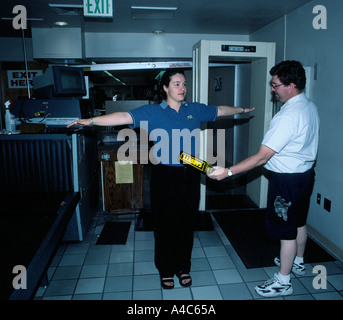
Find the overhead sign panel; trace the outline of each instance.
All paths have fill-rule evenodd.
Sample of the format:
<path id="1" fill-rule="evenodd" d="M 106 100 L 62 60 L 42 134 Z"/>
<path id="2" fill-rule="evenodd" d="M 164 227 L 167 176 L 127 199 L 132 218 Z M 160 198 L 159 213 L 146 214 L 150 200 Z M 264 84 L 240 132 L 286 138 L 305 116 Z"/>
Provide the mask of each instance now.
<path id="1" fill-rule="evenodd" d="M 113 0 L 83 0 L 84 6 L 84 15 L 85 17 L 104 18 L 112 18 L 113 16 Z"/>

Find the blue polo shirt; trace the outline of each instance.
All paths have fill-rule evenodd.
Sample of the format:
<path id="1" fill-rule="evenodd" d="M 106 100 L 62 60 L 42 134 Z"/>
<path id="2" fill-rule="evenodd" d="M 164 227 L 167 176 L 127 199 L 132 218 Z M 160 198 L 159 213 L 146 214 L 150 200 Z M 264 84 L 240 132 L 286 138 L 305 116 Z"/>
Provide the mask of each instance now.
<path id="1" fill-rule="evenodd" d="M 204 122 L 215 121 L 217 116 L 217 106 L 209 106 L 199 103 L 192 103 L 182 102 L 181 106 L 178 112 L 173 109 L 163 100 L 161 104 L 145 105 L 129 111 L 133 121 L 132 129 L 140 127 L 148 132 L 149 140 L 154 142 L 154 156 L 156 161 L 162 164 L 169 165 L 180 166 L 179 157 L 180 152 L 183 151 L 199 157 L 200 139 L 200 124 Z"/>

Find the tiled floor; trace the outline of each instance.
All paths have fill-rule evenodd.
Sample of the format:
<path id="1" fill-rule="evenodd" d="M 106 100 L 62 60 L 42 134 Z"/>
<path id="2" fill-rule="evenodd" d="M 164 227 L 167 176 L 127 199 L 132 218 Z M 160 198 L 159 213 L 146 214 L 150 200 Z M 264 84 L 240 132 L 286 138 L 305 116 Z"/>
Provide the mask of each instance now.
<path id="1" fill-rule="evenodd" d="M 155 300 L 243 300 L 262 299 L 254 291 L 255 286 L 266 280 L 278 271 L 278 267 L 251 269 L 246 269 L 242 262 L 214 219 L 215 231 L 195 231 L 195 239 L 192 257 L 192 272 L 193 286 L 184 289 L 176 280 L 174 290 L 167 290 L 161 289 L 158 273 L 154 265 L 154 240 L 152 231 L 135 231 L 135 216 L 122 216 L 118 219 L 132 219 L 131 227 L 126 245 L 95 245 L 96 241 L 103 227 L 104 216 L 100 213 L 94 220 L 93 226 L 86 235 L 86 239 L 81 243 L 62 244 L 59 248 L 49 269 L 48 275 L 50 279 L 49 285 L 45 288 L 40 288 L 37 293 L 35 299 L 52 300 Z M 302 277 L 292 276 L 294 291 L 293 295 L 277 299 L 316 300 L 343 300 L 343 264 L 340 260 L 323 264 L 327 269 L 327 288 L 316 290 L 313 285 L 314 277 L 319 274 L 312 273 L 313 265 L 307 265 L 307 275 Z"/>

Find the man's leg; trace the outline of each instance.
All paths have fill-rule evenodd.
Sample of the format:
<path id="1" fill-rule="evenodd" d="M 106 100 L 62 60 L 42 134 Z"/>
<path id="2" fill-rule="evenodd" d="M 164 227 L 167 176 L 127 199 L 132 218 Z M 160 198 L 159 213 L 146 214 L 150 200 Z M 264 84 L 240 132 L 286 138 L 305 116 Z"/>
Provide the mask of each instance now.
<path id="1" fill-rule="evenodd" d="M 281 240 L 280 259 L 281 262 L 280 267 L 280 273 L 275 273 L 273 278 L 260 285 L 255 287 L 256 292 L 260 295 L 266 297 L 274 297 L 282 295 L 289 295 L 293 293 L 293 288 L 290 279 L 290 275 L 292 268 L 294 259 L 296 255 L 296 250 L 297 246 L 296 243 L 296 240 Z"/>
<path id="2" fill-rule="evenodd" d="M 297 253 L 297 241 L 295 240 L 281 240 L 280 259 L 281 264 L 280 267 L 280 273 L 285 276 L 290 275 L 291 271 L 292 271 L 293 263 Z"/>
<path id="3" fill-rule="evenodd" d="M 304 226 L 297 229 L 297 231 L 298 231 L 296 240 L 297 242 L 297 249 L 296 256 L 300 258 L 303 258 L 307 240 L 307 229 L 305 224 Z"/>
<path id="4" fill-rule="evenodd" d="M 295 257 L 303 259 L 306 246 L 307 238 L 307 230 L 306 225 L 297 229 L 297 236 L 296 240 L 281 240 L 280 259 L 281 264 L 280 269 L 280 273 L 283 275 L 289 275 L 292 270 L 293 265 Z M 303 262 L 303 260 L 300 261 Z"/>

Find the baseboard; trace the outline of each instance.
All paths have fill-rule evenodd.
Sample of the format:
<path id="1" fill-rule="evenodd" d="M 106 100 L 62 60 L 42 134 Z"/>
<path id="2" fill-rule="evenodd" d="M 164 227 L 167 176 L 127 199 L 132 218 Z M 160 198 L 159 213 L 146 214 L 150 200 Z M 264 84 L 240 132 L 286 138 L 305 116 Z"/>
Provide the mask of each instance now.
<path id="1" fill-rule="evenodd" d="M 337 246 L 329 240 L 318 231 L 314 228 L 307 224 L 307 228 L 309 236 L 326 250 L 333 256 L 337 259 L 341 261 L 343 261 L 343 250 Z"/>

